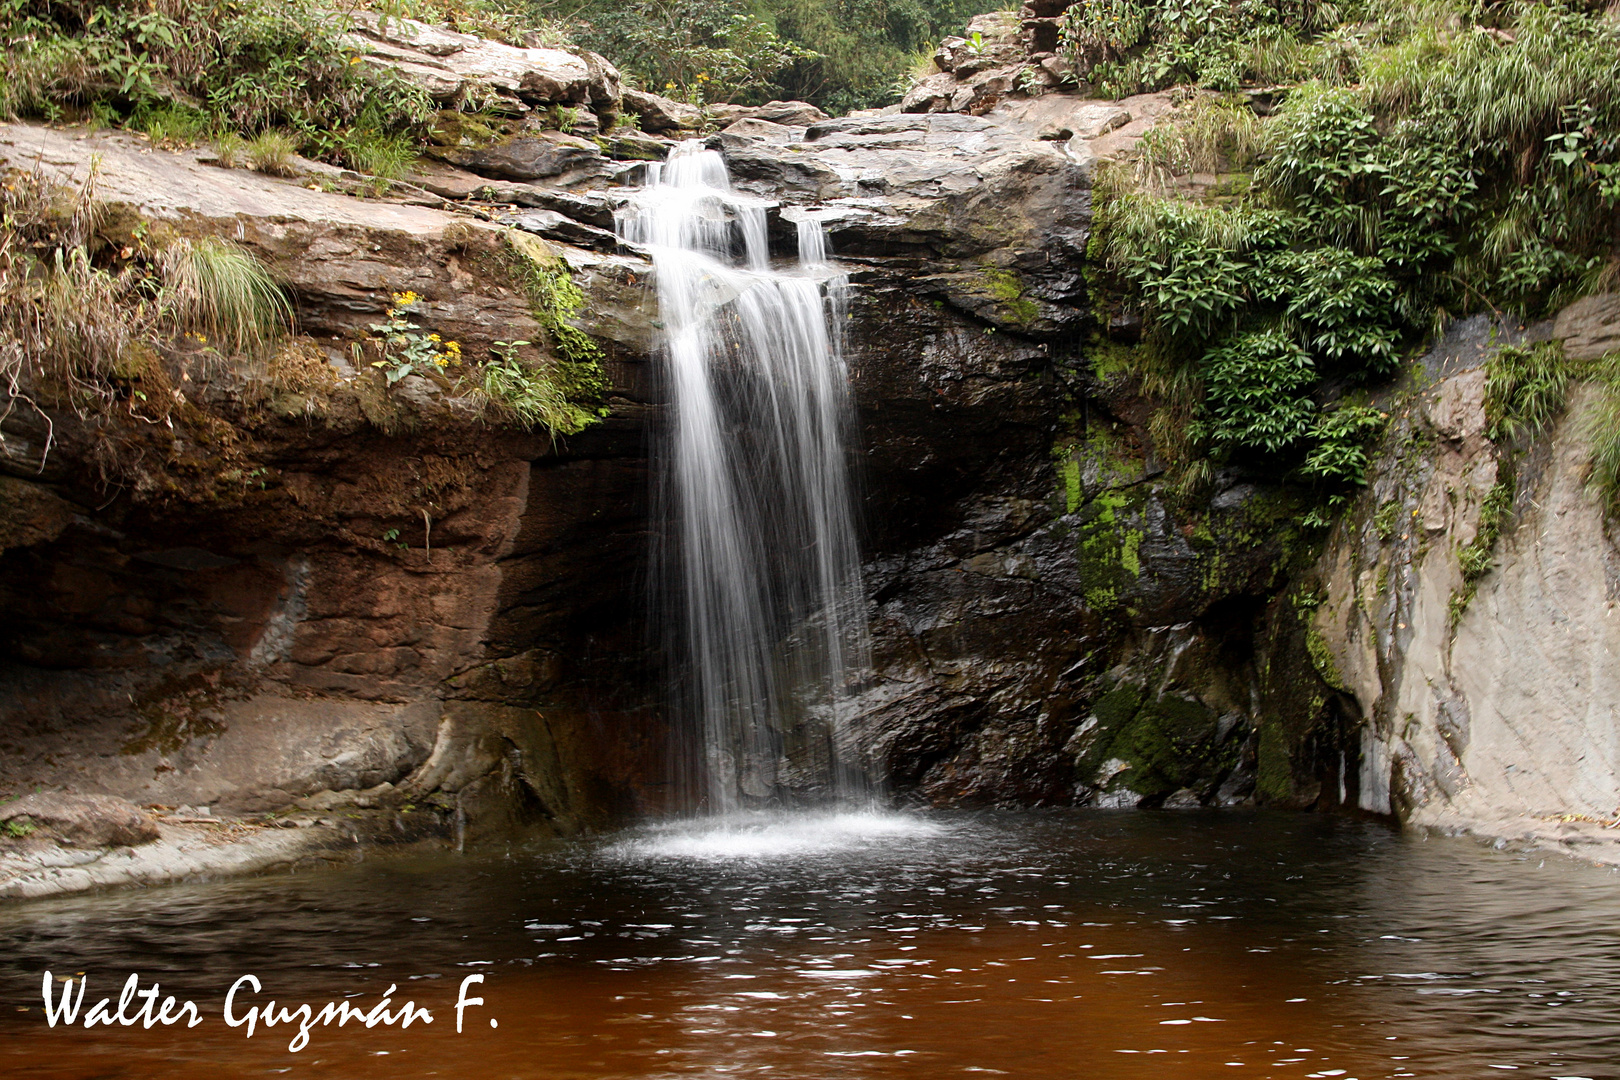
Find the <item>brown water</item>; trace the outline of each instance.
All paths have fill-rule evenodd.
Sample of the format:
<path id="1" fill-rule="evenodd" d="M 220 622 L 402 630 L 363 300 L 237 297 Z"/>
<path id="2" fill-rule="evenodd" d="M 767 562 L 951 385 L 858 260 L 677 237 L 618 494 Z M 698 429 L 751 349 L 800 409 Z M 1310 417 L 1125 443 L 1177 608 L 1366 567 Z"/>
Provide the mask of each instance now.
<path id="1" fill-rule="evenodd" d="M 0 1077 L 454 1077 L 1127 1078 L 1620 1077 L 1620 875 L 1564 859 L 1494 851 L 1473 840 L 1405 837 L 1376 824 L 1291 814 L 1056 813 L 771 820 L 728 831 L 668 828 L 487 856 L 370 864 L 342 871 L 11 905 L 0 913 Z M 113 997 L 130 972 L 200 1006 L 205 1022 L 194 1028 L 46 1027 L 38 986 L 43 970 L 88 973 L 88 1002 Z M 229 984 L 250 972 L 264 984 L 245 1004 L 351 1001 L 369 1010 L 391 983 L 435 1014 L 431 1026 L 313 1028 L 307 1049 L 287 1051 L 295 1030 L 227 1028 L 220 1013 Z M 453 1005 L 463 975 L 484 972 L 483 984 L 458 1036 Z"/>

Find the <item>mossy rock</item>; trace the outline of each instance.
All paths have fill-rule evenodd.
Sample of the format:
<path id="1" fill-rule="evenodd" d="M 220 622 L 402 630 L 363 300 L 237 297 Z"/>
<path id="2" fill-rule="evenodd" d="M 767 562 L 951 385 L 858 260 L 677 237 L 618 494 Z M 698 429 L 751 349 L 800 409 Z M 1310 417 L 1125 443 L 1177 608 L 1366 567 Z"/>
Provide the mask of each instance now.
<path id="1" fill-rule="evenodd" d="M 1144 534 L 1141 522 L 1145 497 L 1138 488 L 1104 490 L 1080 510 L 1076 533 L 1078 574 L 1086 603 L 1095 610 L 1105 612 L 1119 608 L 1142 574 L 1141 546 Z"/>

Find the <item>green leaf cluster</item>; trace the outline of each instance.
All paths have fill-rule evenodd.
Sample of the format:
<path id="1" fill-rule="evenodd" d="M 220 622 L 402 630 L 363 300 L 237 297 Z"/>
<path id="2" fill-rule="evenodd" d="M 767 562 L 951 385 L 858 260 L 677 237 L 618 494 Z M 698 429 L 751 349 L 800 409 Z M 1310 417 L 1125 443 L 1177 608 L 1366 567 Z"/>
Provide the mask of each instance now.
<path id="1" fill-rule="evenodd" d="M 1292 34 L 1311 55 L 1293 58 L 1295 76 L 1316 75 L 1289 88 L 1253 137 L 1260 163 L 1236 199 L 1200 201 L 1165 146 L 1190 147 L 1194 111 L 1203 108 L 1204 173 L 1233 167 L 1243 141 L 1212 94 L 1166 121 L 1159 140 L 1145 139 L 1134 187 L 1116 176 L 1102 183 L 1096 247 L 1108 266 L 1103 283 L 1144 314 L 1144 388 L 1173 387 L 1188 454 L 1262 462 L 1319 486 L 1334 499 L 1364 479 L 1366 444 L 1382 426 L 1365 406 L 1332 408 L 1348 389 L 1382 382 L 1445 319 L 1479 309 L 1531 319 L 1620 278 L 1620 225 L 1615 196 L 1620 167 L 1620 23 L 1580 0 L 1479 6 L 1442 1 L 1416 13 L 1380 1 L 1360 6 L 1340 28 L 1312 26 L 1321 15 L 1223 4 L 1203 32 Z M 1490 435 L 1501 440 L 1542 426 L 1561 409 L 1569 373 L 1560 353 L 1546 345 L 1505 349 L 1490 363 Z M 1126 29 L 1108 38 L 1098 24 L 1070 39 L 1119 64 L 1193 34 L 1178 5 L 1149 5 L 1137 40 L 1121 2 L 1072 6 L 1069 21 L 1094 16 Z"/>

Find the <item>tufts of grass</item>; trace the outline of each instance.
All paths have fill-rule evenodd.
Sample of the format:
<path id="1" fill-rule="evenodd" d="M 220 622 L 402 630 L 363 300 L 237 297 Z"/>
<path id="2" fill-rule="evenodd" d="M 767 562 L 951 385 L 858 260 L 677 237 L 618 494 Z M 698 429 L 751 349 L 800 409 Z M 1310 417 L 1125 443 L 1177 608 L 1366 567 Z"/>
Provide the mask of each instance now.
<path id="1" fill-rule="evenodd" d="M 155 143 L 173 143 L 189 145 L 207 141 L 215 131 L 215 120 L 202 111 L 182 105 L 167 103 L 157 107 L 140 111 L 129 121 L 129 127 L 144 132 Z"/>
<path id="2" fill-rule="evenodd" d="M 481 390 L 490 403 L 525 427 L 543 425 L 554 434 L 575 434 L 596 421 L 595 414 L 571 400 L 567 364 L 544 360 L 537 364 L 524 362 L 517 354 L 518 347 L 531 344 L 527 342 L 499 343 L 497 358 L 485 364 L 482 370 Z"/>
<path id="3" fill-rule="evenodd" d="M 1596 364 L 1592 374 L 1599 388 L 1580 420 L 1579 432 L 1591 448 L 1591 471 L 1587 484 L 1600 499 L 1606 513 L 1612 517 L 1620 517 L 1620 354 L 1611 353 Z"/>
<path id="4" fill-rule="evenodd" d="M 417 158 L 416 148 L 412 140 L 396 135 L 388 135 L 369 130 L 359 130 L 347 134 L 342 143 L 341 153 L 348 166 L 358 172 L 386 180 L 396 179 L 408 171 Z"/>
<path id="5" fill-rule="evenodd" d="M 1561 344 L 1555 341 L 1526 345 L 1513 345 L 1502 348 L 1486 364 L 1485 402 L 1488 437 L 1500 442 L 1534 435 L 1545 428 L 1563 409 L 1567 395 L 1569 376 Z"/>
<path id="6" fill-rule="evenodd" d="M 290 178 L 298 174 L 295 160 L 298 148 L 294 140 L 284 132 L 276 130 L 268 130 L 259 134 L 247 144 L 245 152 L 248 165 L 253 170 L 267 175 Z"/>
<path id="7" fill-rule="evenodd" d="M 1180 124 L 1192 170 L 1196 172 L 1215 172 L 1227 168 L 1242 170 L 1251 168 L 1257 159 L 1261 133 L 1261 119 L 1242 102 L 1205 94 L 1195 99 L 1186 110 Z"/>
<path id="8" fill-rule="evenodd" d="M 212 143 L 217 164 L 224 168 L 231 169 L 244 168 L 247 164 L 247 142 L 234 132 L 227 131 L 216 136 Z"/>
<path id="9" fill-rule="evenodd" d="M 1240 62 L 1248 76 L 1260 85 L 1275 85 L 1299 81 L 1307 76 L 1306 46 L 1292 30 L 1285 26 L 1260 26 L 1239 45 Z"/>
<path id="10" fill-rule="evenodd" d="M 292 324 L 292 309 L 283 292 L 268 271 L 250 252 L 232 242 L 216 238 L 174 241 L 163 253 L 159 266 L 172 302 L 175 321 L 186 331 L 215 341 L 235 351 L 253 351 L 282 336 Z"/>

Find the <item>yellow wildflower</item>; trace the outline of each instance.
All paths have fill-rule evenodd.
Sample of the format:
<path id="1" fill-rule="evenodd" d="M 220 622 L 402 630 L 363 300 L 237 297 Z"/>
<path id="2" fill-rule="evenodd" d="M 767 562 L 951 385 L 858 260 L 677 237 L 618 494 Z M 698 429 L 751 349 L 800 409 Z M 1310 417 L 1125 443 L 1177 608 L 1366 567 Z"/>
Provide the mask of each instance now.
<path id="1" fill-rule="evenodd" d="M 428 336 L 428 340 L 435 343 L 443 341 L 440 335 L 436 333 L 430 333 Z"/>

